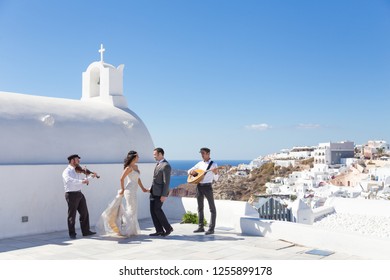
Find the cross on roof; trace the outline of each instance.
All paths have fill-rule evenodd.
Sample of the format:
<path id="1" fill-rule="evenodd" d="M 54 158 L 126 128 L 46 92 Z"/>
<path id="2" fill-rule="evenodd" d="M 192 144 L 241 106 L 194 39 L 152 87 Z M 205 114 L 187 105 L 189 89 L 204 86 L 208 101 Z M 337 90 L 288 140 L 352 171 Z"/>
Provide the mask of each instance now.
<path id="1" fill-rule="evenodd" d="M 103 47 L 103 44 L 101 44 L 101 47 L 99 51 L 101 58 L 101 62 L 103 62 L 103 54 L 105 50 Z"/>

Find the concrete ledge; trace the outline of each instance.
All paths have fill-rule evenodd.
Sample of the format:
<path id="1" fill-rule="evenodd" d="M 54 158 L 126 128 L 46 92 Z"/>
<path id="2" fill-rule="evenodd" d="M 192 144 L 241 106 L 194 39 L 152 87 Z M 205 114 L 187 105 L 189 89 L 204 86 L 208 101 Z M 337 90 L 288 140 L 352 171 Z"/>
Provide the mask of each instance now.
<path id="1" fill-rule="evenodd" d="M 241 217 L 240 220 L 240 224 L 241 232 L 243 235 L 256 236 L 264 236 L 263 230 L 265 229 L 264 225 L 259 218 L 253 217 Z"/>
<path id="2" fill-rule="evenodd" d="M 222 227 L 229 228 L 237 232 L 241 232 L 241 217 L 245 216 L 250 217 L 258 218 L 258 213 L 251 205 L 246 202 L 241 201 L 219 200 L 215 200 L 215 204 L 217 209 L 217 216 L 216 227 Z M 196 198 L 176 197 L 169 197 L 163 207 L 164 211 L 169 219 L 174 219 L 181 220 L 184 214 L 188 211 L 194 213 L 198 213 L 197 206 L 197 202 Z M 204 204 L 204 210 L 205 218 L 209 223 L 210 219 L 210 213 L 208 205 L 206 198 Z"/>
<path id="3" fill-rule="evenodd" d="M 314 208 L 313 211 L 313 221 L 316 221 L 321 218 L 325 216 L 335 212 L 335 210 L 333 206 L 321 206 L 323 207 Z"/>

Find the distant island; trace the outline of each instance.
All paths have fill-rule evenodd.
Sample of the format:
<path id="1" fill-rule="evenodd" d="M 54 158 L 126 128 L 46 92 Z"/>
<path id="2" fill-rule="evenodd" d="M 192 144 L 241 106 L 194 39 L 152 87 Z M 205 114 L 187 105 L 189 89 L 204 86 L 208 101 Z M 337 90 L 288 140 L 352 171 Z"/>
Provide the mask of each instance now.
<path id="1" fill-rule="evenodd" d="M 173 169 L 172 168 L 171 175 L 172 176 L 186 176 L 188 175 L 187 170 Z"/>

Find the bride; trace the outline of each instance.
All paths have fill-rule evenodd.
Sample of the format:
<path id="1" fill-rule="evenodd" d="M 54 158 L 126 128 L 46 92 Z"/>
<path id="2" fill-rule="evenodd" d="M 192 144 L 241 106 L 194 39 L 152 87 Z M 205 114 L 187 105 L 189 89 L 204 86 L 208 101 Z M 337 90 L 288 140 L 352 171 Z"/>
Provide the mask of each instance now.
<path id="1" fill-rule="evenodd" d="M 115 198 L 104 211 L 100 217 L 96 227 L 98 234 L 103 235 L 116 235 L 128 237 L 140 234 L 140 229 L 137 216 L 137 193 L 138 185 L 144 193 L 150 191 L 144 187 L 139 176 L 140 176 L 140 172 L 136 164 L 138 161 L 139 157 L 136 151 L 130 151 L 124 161 L 124 169 L 120 179 L 121 189 Z M 126 207 L 123 206 L 122 201 L 124 196 Z M 125 179 L 127 179 L 127 183 L 125 187 Z"/>

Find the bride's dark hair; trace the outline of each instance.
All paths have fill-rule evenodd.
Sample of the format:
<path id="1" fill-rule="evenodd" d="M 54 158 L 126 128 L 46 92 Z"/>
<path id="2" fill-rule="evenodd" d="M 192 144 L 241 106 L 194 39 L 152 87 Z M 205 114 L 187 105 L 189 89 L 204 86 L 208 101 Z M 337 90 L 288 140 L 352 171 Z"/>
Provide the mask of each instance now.
<path id="1" fill-rule="evenodd" d="M 130 165 L 132 161 L 136 158 L 137 154 L 137 152 L 132 150 L 128 152 L 127 156 L 124 160 L 124 169 Z"/>

